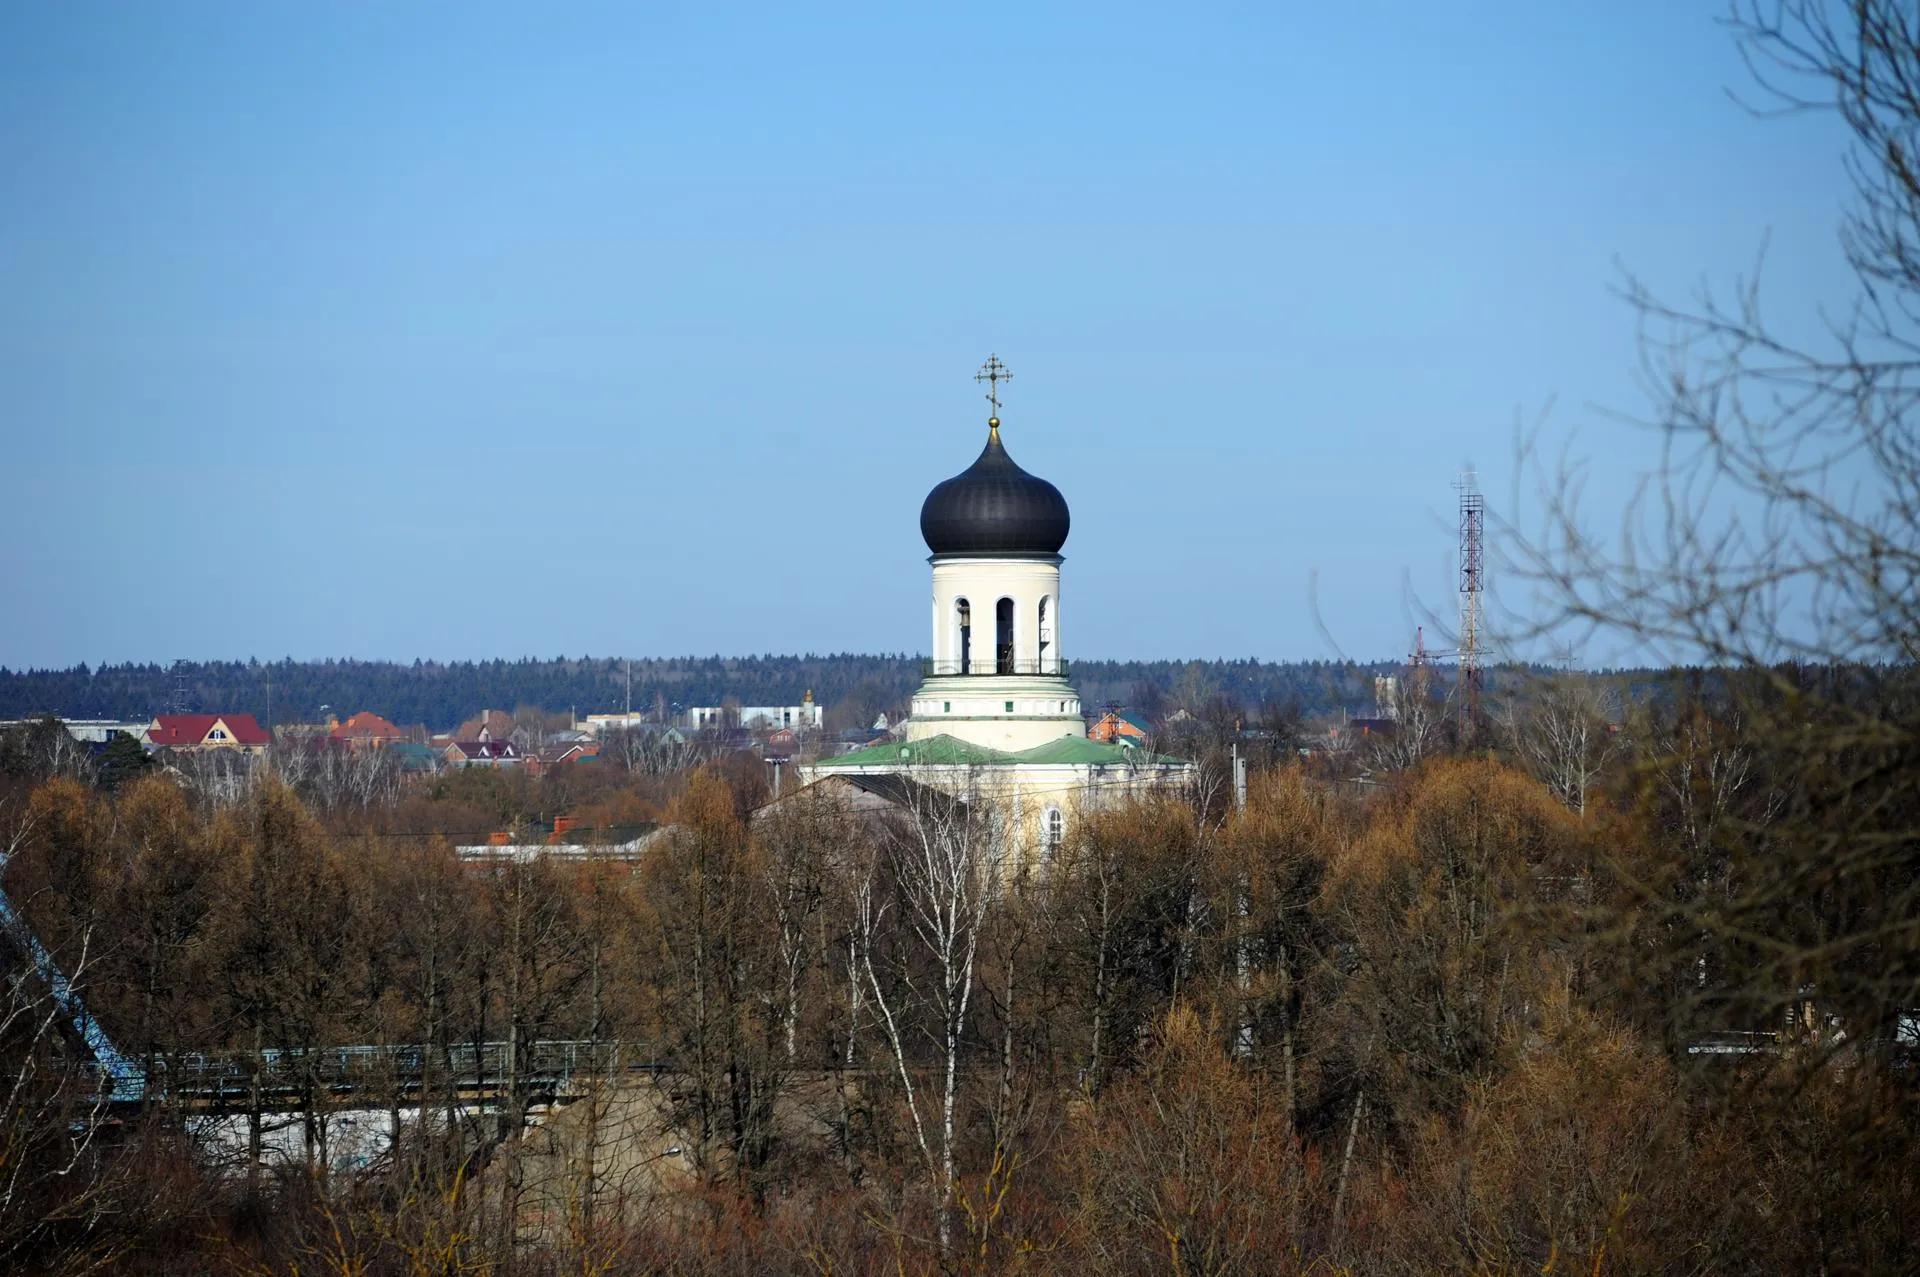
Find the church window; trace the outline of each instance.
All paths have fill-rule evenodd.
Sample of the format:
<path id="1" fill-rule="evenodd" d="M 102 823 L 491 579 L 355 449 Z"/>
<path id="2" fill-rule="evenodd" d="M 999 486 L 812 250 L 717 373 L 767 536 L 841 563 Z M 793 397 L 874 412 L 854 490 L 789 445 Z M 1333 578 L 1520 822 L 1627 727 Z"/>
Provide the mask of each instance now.
<path id="1" fill-rule="evenodd" d="M 1010 700 L 1005 702 L 1005 712 L 1011 714 L 1014 710 L 1014 702 Z"/>
<path id="2" fill-rule="evenodd" d="M 1010 598 L 1001 598 L 996 605 L 996 672 L 1003 675 L 1014 674 L 1014 601 Z"/>
<path id="3" fill-rule="evenodd" d="M 1042 856 L 1048 861 L 1054 859 L 1064 841 L 1065 820 L 1063 811 L 1057 807 L 1048 807 L 1043 816 L 1042 841 Z"/>
<path id="4" fill-rule="evenodd" d="M 952 713 L 951 701 L 943 702 L 943 713 Z"/>
<path id="5" fill-rule="evenodd" d="M 1052 643 L 1052 632 L 1050 624 L 1050 598 L 1043 595 L 1038 605 L 1038 623 L 1037 632 L 1039 667 L 1037 672 L 1044 673 L 1049 672 L 1048 660 Z"/>
<path id="6" fill-rule="evenodd" d="M 956 610 L 959 634 L 958 670 L 959 674 L 968 674 L 972 672 L 970 668 L 971 623 L 970 604 L 966 598 L 961 598 L 956 601 Z"/>

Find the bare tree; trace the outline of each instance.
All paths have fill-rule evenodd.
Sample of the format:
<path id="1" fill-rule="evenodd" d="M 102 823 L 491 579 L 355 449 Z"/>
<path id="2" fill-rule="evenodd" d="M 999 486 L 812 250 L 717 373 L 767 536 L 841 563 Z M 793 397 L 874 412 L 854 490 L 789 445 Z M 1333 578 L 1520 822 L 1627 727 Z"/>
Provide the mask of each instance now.
<path id="1" fill-rule="evenodd" d="M 753 832 L 763 851 L 759 858 L 760 884 L 775 931 L 779 1003 L 771 1009 L 774 1021 L 780 1024 L 788 1066 L 796 1060 L 803 983 L 819 956 L 815 943 L 817 916 L 825 905 L 833 852 L 851 842 L 853 833 L 845 810 L 822 795 L 808 793 L 792 802 L 771 807 Z"/>
<path id="2" fill-rule="evenodd" d="M 0 889 L 0 958 L 8 971 L 0 995 L 0 1145 L 0 1266 L 81 1271 L 106 1266 L 134 1238 L 113 1225 L 123 1168 L 104 1157 L 100 1139 L 109 1125 L 120 1060 L 80 996 L 93 966 L 91 934 L 84 930 L 68 943 L 71 959 L 62 971 Z M 32 811 L 17 813 L 0 801 L 0 876 L 33 831 Z"/>
<path id="3" fill-rule="evenodd" d="M 69 1012 L 51 981 L 23 973 L 7 980 L 0 994 L 0 1100 L 7 1118 L 0 1126 L 0 1265 L 38 1267 L 54 1236 L 69 1238 L 62 1265 L 84 1270 L 105 1262 L 97 1249 L 114 1241 L 113 1229 L 88 1229 L 88 1221 L 110 1206 L 111 1184 L 102 1178 L 96 1142 L 109 1126 L 108 1095 L 74 1047 Z M 92 961 L 84 948 L 69 978 L 86 980 Z M 8 936 L 0 945 L 15 948 L 15 937 Z"/>
<path id="4" fill-rule="evenodd" d="M 1395 703 L 1398 713 L 1391 729 L 1372 739 L 1368 753 L 1376 765 L 1389 770 L 1410 770 L 1443 745 L 1449 720 L 1453 717 L 1455 706 L 1452 682 L 1436 695 L 1429 670 L 1415 667 L 1407 670 L 1400 680 L 1401 692 Z"/>
<path id="5" fill-rule="evenodd" d="M 1616 732 L 1621 711 L 1618 699 L 1603 685 L 1587 675 L 1565 674 L 1538 681 L 1525 697 L 1509 701 L 1505 713 L 1507 737 L 1530 771 L 1573 811 L 1584 815 L 1593 783 L 1620 751 L 1621 743 Z"/>
<path id="6" fill-rule="evenodd" d="M 56 777 L 69 777 L 91 784 L 99 767 L 88 748 L 73 737 L 59 717 L 49 714 L 25 723 L 12 726 L 0 733 L 0 770 L 12 771 L 40 780 Z"/>
<path id="7" fill-rule="evenodd" d="M 665 729 L 648 724 L 611 728 L 601 734 L 602 756 L 616 762 L 630 774 L 662 776 L 684 771 L 705 761 L 710 752 L 696 739 L 691 739 L 676 729 Z"/>
<path id="8" fill-rule="evenodd" d="M 1902 0 L 1862 0 L 1839 7 L 1814 0 L 1735 0 L 1730 22 L 1753 74 L 1758 108 L 1833 113 L 1847 129 L 1853 199 L 1840 239 L 1858 285 L 1854 303 L 1817 325 L 1781 324 L 1764 308 L 1758 277 L 1741 283 L 1730 302 L 1710 292 L 1678 305 L 1631 278 L 1625 294 L 1642 319 L 1644 360 L 1661 460 L 1616 541 L 1587 532 L 1578 467 L 1566 463 L 1544 473 L 1545 515 L 1535 532 L 1511 541 L 1516 568 L 1551 604 L 1536 633 L 1609 635 L 1646 653 L 1715 667 L 1695 706 L 1721 744 L 1711 754 L 1728 767 L 1744 758 L 1780 789 L 1776 801 L 1724 811 L 1727 850 L 1747 859 L 1730 892 L 1677 898 L 1638 866 L 1615 867 L 1638 895 L 1675 910 L 1672 933 L 1715 936 L 1745 955 L 1748 988 L 1782 1012 L 1815 986 L 1824 1002 L 1845 1007 L 1852 1039 L 1890 1042 L 1902 1011 L 1920 1004 L 1920 875 L 1912 870 L 1920 826 L 1911 780 L 1920 764 L 1920 703 L 1913 674 L 1920 657 L 1920 443 L 1912 414 L 1920 367 L 1920 70 L 1920 25 Z M 1642 774 L 1675 779 L 1698 794 L 1697 754 L 1683 737 L 1648 740 Z"/>
<path id="9" fill-rule="evenodd" d="M 355 807 L 363 811 L 395 801 L 401 789 L 402 771 L 394 756 L 383 748 L 351 745 L 326 736 L 276 745 L 269 756 L 268 768 L 312 806 L 327 814 Z"/>
<path id="10" fill-rule="evenodd" d="M 1819 1165 L 1802 1189 L 1812 1203 L 1775 1265 L 1865 1270 L 1912 1266 L 1911 1227 L 1904 1220 L 1903 1167 L 1917 1161 L 1912 1109 L 1878 1127 L 1896 1071 L 1906 1066 L 1920 986 L 1920 451 L 1914 412 L 1920 362 L 1920 25 L 1908 0 L 1731 0 L 1729 22 L 1753 77 L 1745 96 L 1762 112 L 1828 113 L 1846 129 L 1852 197 L 1839 237 L 1856 284 L 1851 303 L 1818 316 L 1781 317 L 1764 304 L 1759 275 L 1679 303 L 1629 277 L 1624 294 L 1641 321 L 1649 426 L 1661 453 L 1631 510 L 1606 517 L 1618 537 L 1589 533 L 1577 463 L 1538 464 L 1546 504 L 1539 526 L 1509 540 L 1514 576 L 1531 579 L 1545 602 L 1533 637 L 1609 641 L 1633 655 L 1707 667 L 1656 711 L 1631 760 L 1635 815 L 1647 823 L 1650 845 L 1678 855 L 1636 855 L 1628 839 L 1602 865 L 1618 893 L 1597 903 L 1588 922 L 1631 990 L 1657 988 L 1685 1034 L 1717 1029 L 1756 1034 L 1750 1073 L 1787 1084 L 1764 1097 L 1753 1122 L 1784 1165 Z M 1819 1094 L 1832 1125 L 1817 1131 L 1802 1121 L 1801 1095 Z M 1843 1224 L 1826 1202 L 1845 1202 Z"/>
<path id="11" fill-rule="evenodd" d="M 228 748 L 208 748 L 173 752 L 171 766 L 193 791 L 213 807 L 229 807 L 241 801 L 247 794 L 257 775 L 264 776 L 270 769 L 260 757 L 244 750 Z"/>
<path id="12" fill-rule="evenodd" d="M 714 772 L 699 771 L 671 810 L 672 831 L 643 868 L 661 977 L 659 1050 L 684 1079 L 672 1120 L 690 1135 L 690 1155 L 697 1169 L 712 1180 L 727 1176 L 763 1196 L 778 1146 L 777 1109 L 792 1081 L 784 1015 L 788 970 L 781 957 L 779 936 L 768 929 L 768 884 L 785 877 L 767 866 L 765 844 L 751 837 L 740 820 L 733 790 Z"/>
<path id="13" fill-rule="evenodd" d="M 975 965 L 984 924 L 1003 888 L 1002 871 L 1007 842 L 1001 812 L 970 786 L 963 797 L 922 783 L 911 783 L 902 789 L 905 818 L 891 827 L 884 857 L 898 895 L 877 904 L 871 876 L 859 888 L 861 959 L 878 1020 L 895 1063 L 918 1146 L 938 1196 L 938 1233 L 943 1253 L 951 1246 L 957 1143 L 956 1103 L 962 1051 L 975 984 Z M 924 1100 L 914 1081 L 914 1054 L 908 1046 L 909 1016 L 923 1015 L 935 1050 L 937 1094 Z M 887 980 L 876 963 L 877 939 L 885 913 L 897 905 L 907 943 L 895 951 Z M 930 988 L 917 985 L 912 970 L 921 962 L 929 972 Z"/>

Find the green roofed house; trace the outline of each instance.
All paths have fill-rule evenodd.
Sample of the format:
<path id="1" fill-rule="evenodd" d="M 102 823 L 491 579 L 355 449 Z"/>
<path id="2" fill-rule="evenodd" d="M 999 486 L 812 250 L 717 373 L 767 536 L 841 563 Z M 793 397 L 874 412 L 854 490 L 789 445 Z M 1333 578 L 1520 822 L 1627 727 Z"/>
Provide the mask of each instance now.
<path id="1" fill-rule="evenodd" d="M 1045 855 L 1060 842 L 1076 813 L 1150 791 L 1184 788 L 1194 780 L 1193 763 L 1149 753 L 1135 745 L 1090 740 L 1062 646 L 1061 551 L 1071 526 L 1068 508 L 1058 488 L 1015 465 L 1000 439 L 997 387 L 1007 373 L 992 359 L 979 378 L 992 384 L 994 409 L 984 450 L 968 470 L 935 486 L 923 505 L 919 526 L 931 554 L 933 585 L 932 658 L 925 662 L 923 682 L 913 698 L 905 738 L 818 761 L 802 771 L 803 780 L 903 775 L 960 797 L 989 800 L 1006 815 L 1006 829 L 1022 853 Z"/>
<path id="2" fill-rule="evenodd" d="M 440 771 L 443 761 L 439 752 L 428 745 L 414 742 L 400 742 L 386 746 L 388 755 L 396 761 L 404 774 L 428 774 Z"/>

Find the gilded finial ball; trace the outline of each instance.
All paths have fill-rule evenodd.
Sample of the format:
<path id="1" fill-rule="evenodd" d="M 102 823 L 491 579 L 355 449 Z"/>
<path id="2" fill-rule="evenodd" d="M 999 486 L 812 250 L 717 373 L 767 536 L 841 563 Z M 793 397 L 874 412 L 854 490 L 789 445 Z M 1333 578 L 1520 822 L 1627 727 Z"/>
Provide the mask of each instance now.
<path id="1" fill-rule="evenodd" d="M 988 423 L 991 429 L 995 429 L 997 430 L 1000 424 L 1000 420 L 997 416 L 990 416 Z"/>

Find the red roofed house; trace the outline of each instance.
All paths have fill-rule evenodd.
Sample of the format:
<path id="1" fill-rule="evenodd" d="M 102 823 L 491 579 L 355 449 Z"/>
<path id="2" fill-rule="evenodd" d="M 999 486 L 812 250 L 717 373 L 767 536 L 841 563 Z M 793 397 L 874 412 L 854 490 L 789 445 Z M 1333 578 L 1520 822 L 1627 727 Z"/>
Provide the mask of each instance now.
<path id="1" fill-rule="evenodd" d="M 252 714 L 193 714 L 156 716 L 144 735 L 148 746 L 186 752 L 216 749 L 235 749 L 250 753 L 262 752 L 269 743 L 269 736 Z"/>
<path id="2" fill-rule="evenodd" d="M 405 741 L 409 738 L 407 732 L 372 711 L 357 712 L 331 730 L 331 737 L 344 741 L 354 748 L 380 747 Z"/>

